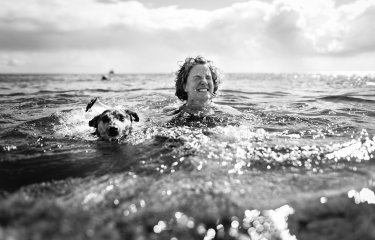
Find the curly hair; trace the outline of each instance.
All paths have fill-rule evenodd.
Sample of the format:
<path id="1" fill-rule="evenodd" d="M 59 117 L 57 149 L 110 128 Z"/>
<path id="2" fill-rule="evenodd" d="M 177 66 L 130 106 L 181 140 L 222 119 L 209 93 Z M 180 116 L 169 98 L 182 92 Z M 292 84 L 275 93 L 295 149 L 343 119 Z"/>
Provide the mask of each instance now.
<path id="1" fill-rule="evenodd" d="M 194 58 L 190 57 L 186 58 L 184 63 L 176 73 L 175 86 L 176 90 L 175 95 L 182 101 L 187 100 L 188 98 L 187 92 L 185 92 L 184 85 L 186 84 L 190 71 L 194 66 L 199 65 L 206 65 L 209 67 L 213 81 L 214 84 L 213 97 L 216 96 L 216 93 L 221 82 L 222 81 L 221 76 L 218 69 L 214 66 L 212 61 L 208 60 L 201 56 L 198 56 Z"/>

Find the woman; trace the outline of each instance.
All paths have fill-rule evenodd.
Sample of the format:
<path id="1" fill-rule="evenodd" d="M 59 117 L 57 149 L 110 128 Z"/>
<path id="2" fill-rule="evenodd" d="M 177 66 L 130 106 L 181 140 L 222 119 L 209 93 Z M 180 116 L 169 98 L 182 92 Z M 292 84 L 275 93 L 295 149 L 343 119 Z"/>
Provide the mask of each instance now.
<path id="1" fill-rule="evenodd" d="M 237 110 L 228 106 L 223 106 L 212 103 L 212 98 L 215 97 L 219 86 L 221 82 L 221 76 L 216 68 L 211 61 L 207 60 L 199 55 L 195 59 L 190 57 L 186 58 L 184 63 L 176 73 L 176 91 L 175 95 L 181 100 L 187 102 L 182 105 L 178 111 L 194 114 L 201 114 L 201 113 L 210 115 L 217 111 L 223 112 L 234 115 L 242 114 Z"/>

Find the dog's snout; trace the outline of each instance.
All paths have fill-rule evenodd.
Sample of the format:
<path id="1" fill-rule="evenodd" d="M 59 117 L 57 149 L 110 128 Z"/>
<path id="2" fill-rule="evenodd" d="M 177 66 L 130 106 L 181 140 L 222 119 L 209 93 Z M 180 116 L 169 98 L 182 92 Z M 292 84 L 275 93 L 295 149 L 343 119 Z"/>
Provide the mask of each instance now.
<path id="1" fill-rule="evenodd" d="M 119 131 L 117 127 L 109 127 L 108 131 L 108 135 L 111 136 L 117 136 L 119 133 Z"/>

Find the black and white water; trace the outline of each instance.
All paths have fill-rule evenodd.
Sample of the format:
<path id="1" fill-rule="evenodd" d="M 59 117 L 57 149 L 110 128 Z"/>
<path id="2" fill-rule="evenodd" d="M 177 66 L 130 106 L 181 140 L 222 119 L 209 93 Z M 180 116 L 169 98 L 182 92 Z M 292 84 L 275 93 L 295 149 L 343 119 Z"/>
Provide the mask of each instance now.
<path id="1" fill-rule="evenodd" d="M 171 121 L 164 108 L 182 104 L 174 95 L 174 74 L 128 74 L 115 76 L 111 81 L 101 81 L 100 75 L 0 75 L 0 239 L 242 239 L 375 239 L 375 232 L 370 230 L 375 217 L 374 173 L 375 145 L 375 76 L 366 74 L 227 74 L 214 103 L 230 106 L 242 112 L 241 116 L 221 114 L 208 117 L 187 117 Z M 100 142 L 91 134 L 94 130 L 87 125 L 94 113 L 85 112 L 86 104 L 94 97 L 99 97 L 102 102 L 111 106 L 122 105 L 138 113 L 142 121 L 134 124 L 133 136 L 119 142 Z"/>

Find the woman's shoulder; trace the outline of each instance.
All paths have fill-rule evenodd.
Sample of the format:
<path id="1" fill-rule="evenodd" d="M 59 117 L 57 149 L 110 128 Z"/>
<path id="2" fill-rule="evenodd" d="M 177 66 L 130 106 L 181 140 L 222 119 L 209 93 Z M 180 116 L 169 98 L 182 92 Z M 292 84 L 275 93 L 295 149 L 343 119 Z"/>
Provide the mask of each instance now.
<path id="1" fill-rule="evenodd" d="M 179 105 L 175 105 L 167 106 L 163 108 L 163 112 L 167 114 L 168 115 L 173 115 L 185 113 L 187 114 L 210 115 L 214 115 L 218 114 L 223 113 L 230 115 L 242 115 L 242 113 L 236 109 L 227 105 L 221 105 L 213 103 L 212 102 L 209 106 L 205 108 L 198 111 L 195 109 L 191 109 L 186 106 L 186 104 Z"/>
<path id="2" fill-rule="evenodd" d="M 177 114 L 181 112 L 184 105 L 179 105 L 173 104 L 175 105 L 166 106 L 161 110 L 168 115 L 173 115 Z"/>
<path id="3" fill-rule="evenodd" d="M 242 113 L 238 110 L 232 107 L 227 105 L 223 105 L 215 104 L 213 102 L 212 106 L 215 110 L 217 112 L 225 113 L 231 115 L 242 115 Z"/>

